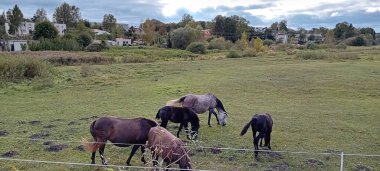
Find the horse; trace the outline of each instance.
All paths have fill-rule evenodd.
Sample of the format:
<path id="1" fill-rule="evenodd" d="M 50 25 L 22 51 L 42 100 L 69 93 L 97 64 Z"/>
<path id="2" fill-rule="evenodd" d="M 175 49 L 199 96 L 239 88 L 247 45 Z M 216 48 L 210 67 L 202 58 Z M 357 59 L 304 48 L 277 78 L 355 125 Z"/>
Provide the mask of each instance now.
<path id="1" fill-rule="evenodd" d="M 116 146 L 121 147 L 128 147 L 133 145 L 130 155 L 125 163 L 129 166 L 132 157 L 140 146 L 141 148 L 141 152 L 144 153 L 145 149 L 144 145 L 148 139 L 148 134 L 151 128 L 158 126 L 157 122 L 144 118 L 125 119 L 121 118 L 111 117 L 102 117 L 92 122 L 90 128 L 90 132 L 95 142 L 96 143 L 90 143 L 85 140 L 81 143 L 85 148 L 87 150 L 92 152 L 91 160 L 91 164 L 95 164 L 95 155 L 97 150 L 99 150 L 100 157 L 103 165 L 107 165 L 104 155 L 104 150 L 108 139 Z M 141 160 L 143 163 L 147 163 L 142 155 Z"/>
<path id="2" fill-rule="evenodd" d="M 180 169 L 183 170 L 187 170 L 192 169 L 192 167 L 190 163 L 190 159 L 188 154 L 188 150 L 184 147 L 184 143 L 178 138 L 176 137 L 164 128 L 160 127 L 155 127 L 150 129 L 148 136 L 147 148 L 151 149 L 152 154 L 153 164 L 156 166 L 158 163 L 158 158 L 159 156 L 163 159 L 167 166 L 165 167 L 170 167 L 170 165 L 174 163 L 178 164 Z"/>
<path id="3" fill-rule="evenodd" d="M 260 139 L 261 139 L 261 143 L 259 144 L 262 144 L 262 140 L 264 137 L 265 141 L 264 147 L 265 146 L 266 146 L 271 150 L 270 142 L 273 123 L 273 121 L 270 113 L 264 113 L 260 114 L 255 114 L 250 121 L 243 128 L 240 134 L 242 136 L 246 133 L 249 127 L 251 126 L 252 131 L 253 135 L 253 142 L 255 150 L 255 156 L 257 159 L 258 155 L 258 144 Z M 256 136 L 257 131 L 258 132 L 259 132 L 258 136 Z"/>
<path id="4" fill-rule="evenodd" d="M 200 114 L 205 113 L 203 112 L 209 111 L 208 124 L 210 128 L 211 126 L 210 122 L 211 114 L 214 114 L 216 118 L 217 122 L 218 125 L 222 124 L 222 126 L 225 126 L 227 122 L 227 118 L 228 114 L 224 108 L 224 107 L 221 101 L 214 95 L 210 93 L 206 93 L 208 94 L 200 95 L 190 94 L 183 96 L 178 99 L 168 101 L 166 104 L 168 106 L 175 106 L 186 107 L 192 109 L 195 113 Z M 218 114 L 214 111 L 215 107 L 217 109 L 219 114 Z"/>
<path id="5" fill-rule="evenodd" d="M 195 140 L 197 137 L 198 131 L 200 126 L 199 121 L 199 119 L 196 113 L 190 109 L 185 107 L 184 107 L 183 107 L 163 106 L 165 107 L 160 108 L 157 113 L 156 115 L 156 119 L 161 119 L 161 123 L 160 126 L 166 128 L 169 120 L 175 123 L 180 123 L 180 125 L 177 133 L 177 137 L 179 138 L 179 134 L 184 126 L 186 131 L 188 126 L 189 121 L 191 123 L 191 127 L 190 138 L 188 134 L 187 138 L 190 139 L 194 138 Z"/>

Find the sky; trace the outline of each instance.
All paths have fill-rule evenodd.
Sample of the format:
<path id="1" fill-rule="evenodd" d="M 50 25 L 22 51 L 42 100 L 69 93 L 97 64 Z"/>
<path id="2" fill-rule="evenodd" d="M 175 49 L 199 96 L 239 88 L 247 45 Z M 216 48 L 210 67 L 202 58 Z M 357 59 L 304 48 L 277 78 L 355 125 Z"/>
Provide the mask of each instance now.
<path id="1" fill-rule="evenodd" d="M 93 0 L 0 0 L 0 12 L 13 8 L 16 3 L 19 6 L 25 18 L 31 18 L 38 8 L 44 8 L 48 14 L 48 18 L 52 21 L 53 10 L 64 2 L 74 5 L 80 8 L 82 18 L 94 22 L 102 22 L 104 14 L 110 14 L 114 15 L 118 23 L 122 23 L 137 26 L 146 19 L 157 19 L 163 22 L 179 22 L 185 13 L 192 15 L 195 20 L 211 21 L 215 16 L 220 15 L 228 16 L 235 15 L 241 16 L 249 20 L 251 26 L 260 27 L 268 27 L 274 22 L 283 20 L 287 20 L 288 27 L 295 29 L 302 27 L 308 29 L 321 27 L 334 28 L 337 23 L 345 21 L 354 25 L 354 27 L 369 27 L 374 28 L 376 32 L 380 32 L 380 0 L 138 0 L 130 1 L 108 0 L 99 1 Z"/>

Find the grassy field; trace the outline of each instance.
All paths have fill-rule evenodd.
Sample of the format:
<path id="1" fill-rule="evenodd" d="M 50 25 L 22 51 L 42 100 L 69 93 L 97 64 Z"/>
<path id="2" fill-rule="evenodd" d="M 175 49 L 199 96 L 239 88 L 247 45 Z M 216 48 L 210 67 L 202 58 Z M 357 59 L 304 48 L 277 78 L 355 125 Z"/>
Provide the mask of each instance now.
<path id="1" fill-rule="evenodd" d="M 191 157 L 194 169 L 232 170 L 339 170 L 340 157 L 336 155 L 322 155 L 314 153 L 341 153 L 380 154 L 380 120 L 379 116 L 380 102 L 380 47 L 350 48 L 343 53 L 358 53 L 359 59 L 344 59 L 302 60 L 293 55 L 288 55 L 284 52 L 248 58 L 228 59 L 224 58 L 224 52 L 218 52 L 196 57 L 186 52 L 165 51 L 172 56 L 166 59 L 160 50 L 142 49 L 134 51 L 115 49 L 95 55 L 117 57 L 139 54 L 154 58 L 154 62 L 146 63 L 117 63 L 104 65 L 72 66 L 57 66 L 54 81 L 45 87 L 39 87 L 35 81 L 12 84 L 0 88 L 0 154 L 11 156 L 13 151 L 14 159 L 44 160 L 81 163 L 90 163 L 90 153 L 81 151 L 78 147 L 82 138 L 90 138 L 89 128 L 94 116 L 146 117 L 153 119 L 157 111 L 167 101 L 189 93 L 200 94 L 211 92 L 220 98 L 230 115 L 226 127 L 217 126 L 213 117 L 211 129 L 207 125 L 207 114 L 200 115 L 201 123 L 199 141 L 191 147 Z M 253 152 L 201 149 L 200 146 L 214 147 L 253 148 L 251 132 L 241 138 L 239 134 L 241 129 L 251 118 L 253 114 L 266 111 L 271 112 L 274 120 L 274 126 L 272 136 L 272 150 L 276 151 L 311 152 L 307 154 L 280 153 L 262 154 L 259 161 L 253 160 Z M 31 163 L 0 160 L 0 170 L 9 170 L 14 167 L 20 170 L 104 170 L 100 168 L 54 164 Z M 365 168 L 380 170 L 380 157 L 345 156 L 345 170 L 359 170 Z M 105 155 L 110 164 L 124 165 L 131 148 L 120 148 L 107 144 Z M 140 152 L 132 160 L 133 166 L 144 166 L 139 160 Z M 51 144 L 63 146 L 63 150 L 52 152 Z M 175 124 L 169 124 L 169 131 L 175 132 Z M 30 137 L 48 139 L 40 141 L 31 141 Z M 90 54 L 72 53 L 79 56 L 85 56 Z M 177 56 L 181 59 L 175 58 L 175 54 L 180 54 L 188 57 Z M 342 53 L 333 49 L 330 53 Z M 184 132 L 180 137 L 185 140 Z M 51 142 L 46 140 L 60 140 Z M 10 54 L 0 54 L 6 56 Z"/>

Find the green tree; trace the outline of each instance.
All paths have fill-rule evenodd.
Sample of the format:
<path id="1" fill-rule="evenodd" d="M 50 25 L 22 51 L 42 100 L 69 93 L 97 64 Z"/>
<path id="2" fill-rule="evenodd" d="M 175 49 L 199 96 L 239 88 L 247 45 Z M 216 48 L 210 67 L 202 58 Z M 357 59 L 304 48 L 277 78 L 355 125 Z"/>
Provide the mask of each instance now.
<path id="1" fill-rule="evenodd" d="M 152 45 L 156 36 L 155 30 L 156 26 L 154 21 L 152 20 L 147 19 L 147 20 L 143 21 L 145 22 L 141 24 L 143 25 L 141 25 L 143 30 L 145 34 L 143 36 L 144 41 L 149 44 Z"/>
<path id="2" fill-rule="evenodd" d="M 121 37 L 125 35 L 126 33 L 126 32 L 125 28 L 121 25 L 117 25 L 116 29 L 113 33 L 115 38 Z"/>
<path id="3" fill-rule="evenodd" d="M 57 7 L 53 15 L 54 22 L 66 24 L 67 27 L 70 28 L 75 27 L 76 25 L 81 19 L 79 8 L 73 5 L 73 6 L 65 2 L 64 3 Z"/>
<path id="4" fill-rule="evenodd" d="M 87 33 L 82 33 L 78 36 L 77 40 L 78 44 L 82 46 L 84 48 L 88 46 L 88 45 L 92 43 L 92 37 Z"/>
<path id="5" fill-rule="evenodd" d="M 3 51 L 7 49 L 6 42 L 7 38 L 8 40 L 8 35 L 5 29 L 6 17 L 4 11 L 2 15 L 0 15 L 0 47 L 2 51 L 3 49 Z"/>
<path id="6" fill-rule="evenodd" d="M 287 20 L 283 20 L 281 21 L 280 21 L 279 25 L 278 23 L 279 31 L 288 31 L 287 24 Z"/>
<path id="7" fill-rule="evenodd" d="M 355 36 L 355 27 L 352 26 L 354 25 L 347 23 L 349 22 L 344 22 L 336 24 L 335 28 L 334 29 L 334 35 L 336 39 L 340 39 L 341 40 L 349 38 Z"/>
<path id="8" fill-rule="evenodd" d="M 33 17 L 31 18 L 32 22 L 36 23 L 44 21 L 48 21 L 47 15 L 45 10 L 43 9 L 45 8 L 39 8 L 41 9 L 37 9 L 37 10 Z"/>
<path id="9" fill-rule="evenodd" d="M 9 22 L 9 33 L 11 34 L 15 34 L 20 25 L 23 20 L 23 14 L 20 9 L 16 4 L 13 9 L 9 9 L 7 13 L 7 17 Z"/>
<path id="10" fill-rule="evenodd" d="M 371 39 L 374 40 L 376 39 L 376 33 L 374 29 L 369 27 L 365 28 L 361 28 L 360 30 L 360 33 L 365 35 L 368 34 L 372 36 Z"/>
<path id="11" fill-rule="evenodd" d="M 179 27 L 184 27 L 190 23 L 191 23 L 195 22 L 193 18 L 190 14 L 184 14 L 182 17 L 181 21 L 178 23 Z"/>
<path id="12" fill-rule="evenodd" d="M 201 32 L 200 30 L 189 27 L 185 27 L 185 28 L 182 27 L 175 30 L 170 33 L 170 41 L 172 48 L 185 49 L 191 43 L 195 41 L 200 38 Z"/>
<path id="13" fill-rule="evenodd" d="M 106 14 L 103 16 L 103 20 L 102 25 L 103 23 L 103 29 L 111 33 L 112 32 L 115 30 L 116 30 L 116 23 L 117 21 L 115 17 L 111 14 Z"/>
<path id="14" fill-rule="evenodd" d="M 41 38 L 52 39 L 57 37 L 58 36 L 58 32 L 57 30 L 51 22 L 47 21 L 42 21 L 44 22 L 37 23 L 35 27 L 35 30 L 33 34 L 33 38 L 36 40 Z"/>

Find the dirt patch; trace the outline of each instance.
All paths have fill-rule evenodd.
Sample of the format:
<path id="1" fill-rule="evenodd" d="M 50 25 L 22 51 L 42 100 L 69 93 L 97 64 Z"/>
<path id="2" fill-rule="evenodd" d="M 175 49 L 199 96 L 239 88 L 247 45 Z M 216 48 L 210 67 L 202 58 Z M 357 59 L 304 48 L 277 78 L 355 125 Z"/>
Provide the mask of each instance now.
<path id="1" fill-rule="evenodd" d="M 67 124 L 69 125 L 79 125 L 82 124 L 76 121 L 72 121 Z"/>
<path id="2" fill-rule="evenodd" d="M 32 126 L 38 125 L 42 122 L 41 121 L 36 120 L 28 122 L 28 123 L 32 125 L 34 125 Z"/>
<path id="3" fill-rule="evenodd" d="M 214 154 L 219 154 L 223 151 L 217 147 L 214 147 L 210 149 L 211 153 Z"/>
<path id="4" fill-rule="evenodd" d="M 8 157 L 9 158 L 14 156 L 19 154 L 15 151 L 9 151 L 7 152 L 2 154 L 1 156 L 4 157 Z"/>
<path id="5" fill-rule="evenodd" d="M 42 145 L 52 145 L 54 143 L 51 141 L 47 141 L 42 143 L 44 144 Z"/>
<path id="6" fill-rule="evenodd" d="M 56 122 L 65 121 L 62 119 L 53 119 L 55 120 L 51 120 L 51 122 Z"/>
<path id="7" fill-rule="evenodd" d="M 275 159 L 283 159 L 283 155 L 280 153 L 271 151 L 269 148 L 265 147 L 264 147 L 261 149 L 260 150 L 269 150 L 267 151 L 260 151 L 259 154 L 259 155 L 262 154 L 268 157 Z"/>
<path id="8" fill-rule="evenodd" d="M 4 136 L 8 135 L 8 132 L 5 130 L 0 130 L 0 136 Z"/>
<path id="9" fill-rule="evenodd" d="M 17 124 L 26 124 L 26 122 L 24 121 L 18 121 Z"/>
<path id="10" fill-rule="evenodd" d="M 39 139 L 44 138 L 50 136 L 50 134 L 48 133 L 36 133 L 38 134 L 34 134 L 29 137 L 32 139 Z"/>
<path id="11" fill-rule="evenodd" d="M 315 167 L 319 167 L 323 166 L 324 163 L 322 161 L 315 159 L 307 159 L 306 162 L 307 165 L 310 166 Z"/>
<path id="12" fill-rule="evenodd" d="M 50 145 L 47 149 L 46 147 L 46 151 L 53 152 L 57 152 L 62 150 L 68 147 L 68 145 L 64 144 L 57 144 L 55 145 Z"/>
<path id="13" fill-rule="evenodd" d="M 45 125 L 47 126 L 43 126 L 43 128 L 53 128 L 57 126 L 55 125 Z"/>
<path id="14" fill-rule="evenodd" d="M 74 150 L 75 150 L 83 152 L 85 151 L 85 149 L 83 145 L 80 145 L 74 148 Z"/>
<path id="15" fill-rule="evenodd" d="M 277 171 L 288 171 L 289 169 L 289 164 L 287 163 L 278 163 L 276 164 L 275 164 L 270 167 L 270 170 Z"/>
<path id="16" fill-rule="evenodd" d="M 370 167 L 362 165 L 357 165 L 354 169 L 354 171 L 371 171 L 372 169 Z"/>

